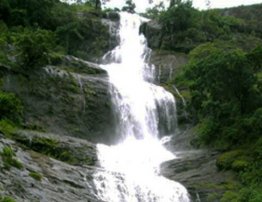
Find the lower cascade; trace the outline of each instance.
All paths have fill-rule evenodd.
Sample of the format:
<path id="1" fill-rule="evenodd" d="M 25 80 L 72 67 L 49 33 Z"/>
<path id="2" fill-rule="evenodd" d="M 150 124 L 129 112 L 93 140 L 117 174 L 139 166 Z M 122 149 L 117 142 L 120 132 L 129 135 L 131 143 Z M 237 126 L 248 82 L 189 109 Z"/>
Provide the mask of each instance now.
<path id="1" fill-rule="evenodd" d="M 122 12 L 119 32 L 120 38 L 120 45 L 104 56 L 109 63 L 101 66 L 108 72 L 110 81 L 112 85 L 111 94 L 118 118 L 118 129 L 120 139 L 118 145 L 109 146 L 101 144 L 97 145 L 99 162 L 102 169 L 97 170 L 93 175 L 97 198 L 100 200 L 108 202 L 190 202 L 187 191 L 181 184 L 167 179 L 159 174 L 159 168 L 161 163 L 175 158 L 173 154 L 166 149 L 163 145 L 168 138 L 164 138 L 160 139 L 161 136 L 174 134 L 176 127 L 176 109 L 175 100 L 173 96 L 163 88 L 154 84 L 154 67 L 145 62 L 150 54 L 150 50 L 146 47 L 146 41 L 143 35 L 139 35 L 139 27 L 145 19 L 135 14 L 131 14 Z"/>

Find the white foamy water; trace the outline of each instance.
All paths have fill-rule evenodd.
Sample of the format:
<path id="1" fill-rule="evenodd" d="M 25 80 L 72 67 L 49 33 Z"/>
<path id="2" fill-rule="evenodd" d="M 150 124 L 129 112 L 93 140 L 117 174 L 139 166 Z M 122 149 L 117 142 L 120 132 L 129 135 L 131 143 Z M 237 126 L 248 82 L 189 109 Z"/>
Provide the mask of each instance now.
<path id="1" fill-rule="evenodd" d="M 175 100 L 173 96 L 163 88 L 150 82 L 154 77 L 154 68 L 146 63 L 146 58 L 150 52 L 146 45 L 146 41 L 143 35 L 139 35 L 139 27 L 144 19 L 135 14 L 121 13 L 121 24 L 119 32 L 120 38 L 120 45 L 105 56 L 112 63 L 102 66 L 107 70 L 112 87 L 111 93 L 118 117 L 119 122 L 118 129 L 121 136 L 119 144 L 111 146 L 101 145 L 97 145 L 99 162 L 100 162 L 102 169 L 97 171 L 94 175 L 94 183 L 96 187 L 97 197 L 103 201 L 110 202 L 189 202 L 187 191 L 181 184 L 167 179 L 159 175 L 159 167 L 162 162 L 176 158 L 173 154 L 166 150 L 159 138 L 161 135 L 159 129 L 160 125 L 164 125 L 164 128 L 170 133 L 174 132 L 176 125 L 176 115 Z"/>

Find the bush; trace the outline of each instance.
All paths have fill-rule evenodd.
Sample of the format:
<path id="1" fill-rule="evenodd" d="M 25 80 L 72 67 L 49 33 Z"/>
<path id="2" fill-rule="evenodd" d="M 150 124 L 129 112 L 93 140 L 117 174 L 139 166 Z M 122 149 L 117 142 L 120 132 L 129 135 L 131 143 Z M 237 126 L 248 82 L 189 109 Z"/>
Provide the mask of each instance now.
<path id="1" fill-rule="evenodd" d="M 227 191 L 227 193 L 226 191 L 221 199 L 221 202 L 238 202 L 238 198 L 237 200 L 238 196 L 238 193 L 231 191 Z"/>
<path id="2" fill-rule="evenodd" d="M 19 53 L 18 61 L 22 70 L 27 71 L 31 71 L 37 68 L 43 67 L 49 63 L 50 57 L 51 52 L 54 50 L 55 46 L 55 36 L 52 32 L 45 30 L 38 29 L 36 30 L 24 29 L 19 32 L 15 34 L 14 35 L 14 41 Z"/>
<path id="3" fill-rule="evenodd" d="M 9 93 L 3 92 L 0 91 L 0 120 L 3 119 L 9 119 L 15 122 L 15 123 L 19 123 L 21 120 L 22 115 L 23 111 L 22 103 L 21 102 L 13 93 Z"/>
<path id="4" fill-rule="evenodd" d="M 219 170 L 227 170 L 232 168 L 232 165 L 234 161 L 242 155 L 243 155 L 243 151 L 241 150 L 235 150 L 231 151 L 224 153 L 218 157 L 217 162 L 216 160 L 216 164 Z"/>
<path id="5" fill-rule="evenodd" d="M 4 119 L 3 119 L 1 120 L 0 121 L 0 132 L 4 134 L 6 136 L 11 136 L 16 130 L 16 128 L 12 122 L 8 120 Z"/>
<path id="6" fill-rule="evenodd" d="M 0 202 L 16 202 L 14 199 L 8 196 L 3 196 L 5 197 L 1 196 L 0 197 Z"/>

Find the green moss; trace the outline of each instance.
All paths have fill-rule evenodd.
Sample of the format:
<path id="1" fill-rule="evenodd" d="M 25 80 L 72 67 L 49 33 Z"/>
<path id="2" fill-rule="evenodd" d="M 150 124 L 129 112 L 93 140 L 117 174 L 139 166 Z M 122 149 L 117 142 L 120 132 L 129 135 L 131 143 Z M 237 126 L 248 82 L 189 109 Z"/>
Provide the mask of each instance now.
<path id="1" fill-rule="evenodd" d="M 8 196 L 0 196 L 0 202 L 16 202 L 14 199 Z"/>
<path id="2" fill-rule="evenodd" d="M 218 157 L 216 164 L 218 168 L 218 169 L 223 170 L 227 170 L 232 168 L 232 165 L 233 163 L 236 159 L 237 158 L 243 154 L 243 151 L 241 150 L 234 150 L 232 151 L 231 151 L 224 153 Z"/>
<path id="3" fill-rule="evenodd" d="M 2 158 L 4 164 L 4 168 L 8 170 L 12 167 L 14 167 L 18 169 L 22 169 L 23 167 L 22 163 L 13 157 L 15 157 L 15 154 L 11 147 L 7 146 L 5 147 L 4 147 L 2 152 L 0 154 Z"/>
<path id="4" fill-rule="evenodd" d="M 30 172 L 29 175 L 31 177 L 38 181 L 41 181 L 43 176 L 39 173 L 35 172 Z"/>
<path id="5" fill-rule="evenodd" d="M 3 120 L 0 120 L 0 132 L 2 132 L 5 136 L 9 137 L 16 131 L 16 127 L 15 126 L 11 121 L 5 119 L 1 119 Z"/>
<path id="6" fill-rule="evenodd" d="M 84 156 L 78 153 L 78 152 L 82 153 L 81 149 L 77 152 L 67 147 L 60 144 L 59 141 L 54 139 L 41 137 L 33 137 L 30 141 L 28 138 L 17 135 L 13 137 L 17 142 L 18 142 L 30 149 L 56 159 L 73 165 L 78 164 L 94 165 L 95 162 L 94 159 L 84 155 Z"/>
<path id="7" fill-rule="evenodd" d="M 207 198 L 207 202 L 213 202 L 218 200 L 218 198 L 219 200 L 221 196 L 219 195 L 221 194 L 215 193 L 210 193 L 212 194 L 208 194 Z"/>
<path id="8" fill-rule="evenodd" d="M 238 171 L 237 172 L 246 170 L 248 167 L 250 162 L 249 162 L 245 160 L 240 159 L 239 161 L 238 159 L 234 161 L 233 162 L 231 166 L 234 171 Z"/>
<path id="9" fill-rule="evenodd" d="M 228 192 L 225 192 L 221 200 L 221 202 L 238 202 L 237 197 L 238 199 L 238 193 L 236 192 L 230 191 L 226 191 Z"/>

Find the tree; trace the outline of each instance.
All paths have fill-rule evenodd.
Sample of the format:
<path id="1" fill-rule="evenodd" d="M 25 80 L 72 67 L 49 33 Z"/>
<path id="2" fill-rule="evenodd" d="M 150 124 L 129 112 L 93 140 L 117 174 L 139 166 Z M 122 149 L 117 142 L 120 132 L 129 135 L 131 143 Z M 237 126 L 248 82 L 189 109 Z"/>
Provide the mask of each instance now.
<path id="1" fill-rule="evenodd" d="M 189 107 L 199 126 L 199 134 L 202 141 L 207 144 L 218 141 L 223 142 L 224 145 L 231 145 L 236 144 L 247 139 L 246 134 L 256 137 L 257 132 L 251 128 L 258 124 L 253 115 L 256 110 L 261 107 L 262 100 L 260 84 L 256 76 L 257 65 L 261 59 L 261 53 L 258 48 L 250 53 L 245 53 L 244 51 L 221 42 L 209 43 L 201 45 L 190 52 L 190 60 L 185 69 L 182 77 L 187 81 L 190 90 L 191 98 L 189 103 Z M 260 117 L 260 111 L 258 111 L 256 117 Z"/>
<path id="2" fill-rule="evenodd" d="M 182 2 L 179 0 L 178 1 L 174 1 L 171 7 L 165 12 L 164 11 L 160 17 L 160 22 L 164 25 L 165 29 L 165 32 L 172 33 L 177 33 L 177 32 L 186 30 L 191 27 L 193 22 L 194 18 L 195 9 L 192 6 L 192 2 L 190 1 Z"/>
<path id="3" fill-rule="evenodd" d="M 36 30 L 25 29 L 20 32 L 14 35 L 15 45 L 17 46 L 19 54 L 18 55 L 18 60 L 20 67 L 24 70 L 33 70 L 36 68 L 40 68 L 48 64 L 50 56 L 50 54 L 53 50 L 55 46 L 55 37 L 53 33 L 49 31 L 45 30 L 38 29 Z"/>
<path id="4" fill-rule="evenodd" d="M 89 4 L 94 7 L 96 8 L 94 9 L 101 9 L 101 1 L 99 0 L 88 0 L 88 2 L 87 0 L 85 4 Z"/>
<path id="5" fill-rule="evenodd" d="M 135 10 L 136 6 L 133 2 L 132 0 L 127 0 L 126 3 L 126 4 L 122 9 L 122 11 L 125 11 L 131 13 L 135 13 Z"/>

